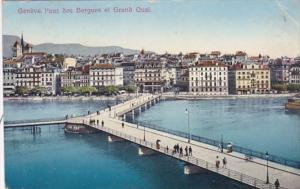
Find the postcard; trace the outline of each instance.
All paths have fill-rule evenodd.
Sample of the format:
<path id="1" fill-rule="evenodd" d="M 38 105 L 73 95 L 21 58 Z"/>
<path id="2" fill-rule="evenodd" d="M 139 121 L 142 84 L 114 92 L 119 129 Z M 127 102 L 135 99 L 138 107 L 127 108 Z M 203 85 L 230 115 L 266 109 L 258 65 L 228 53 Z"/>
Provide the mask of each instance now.
<path id="1" fill-rule="evenodd" d="M 249 188 L 270 189 L 300 189 L 300 2 L 296 0 L 200 0 L 145 0 L 43 1 L 4 0 L 1 5 L 2 25 L 1 45 L 0 116 L 0 189 L 38 189 L 45 188 L 68 189 L 91 189 L 95 188 L 116 189 L 174 189 L 245 189 Z"/>

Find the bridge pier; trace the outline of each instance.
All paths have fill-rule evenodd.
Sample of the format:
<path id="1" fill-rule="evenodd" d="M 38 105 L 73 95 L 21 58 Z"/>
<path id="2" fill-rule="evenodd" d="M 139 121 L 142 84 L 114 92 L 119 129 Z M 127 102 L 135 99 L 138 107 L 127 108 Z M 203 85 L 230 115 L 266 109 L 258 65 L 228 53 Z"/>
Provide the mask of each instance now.
<path id="1" fill-rule="evenodd" d="M 142 111 L 142 107 L 140 106 L 139 106 L 139 113 L 140 115 Z"/>
<path id="2" fill-rule="evenodd" d="M 111 142 L 120 142 L 125 140 L 123 139 L 113 135 L 109 135 L 108 137 L 108 141 Z"/>
<path id="3" fill-rule="evenodd" d="M 123 114 L 123 121 L 126 121 L 126 114 Z"/>
<path id="4" fill-rule="evenodd" d="M 157 152 L 149 148 L 141 146 L 139 146 L 138 151 L 138 153 L 140 156 L 145 155 L 152 155 L 156 153 Z"/>
<path id="5" fill-rule="evenodd" d="M 207 172 L 208 171 L 195 165 L 187 164 L 184 166 L 184 173 L 185 175 L 189 175 L 194 174 Z"/>

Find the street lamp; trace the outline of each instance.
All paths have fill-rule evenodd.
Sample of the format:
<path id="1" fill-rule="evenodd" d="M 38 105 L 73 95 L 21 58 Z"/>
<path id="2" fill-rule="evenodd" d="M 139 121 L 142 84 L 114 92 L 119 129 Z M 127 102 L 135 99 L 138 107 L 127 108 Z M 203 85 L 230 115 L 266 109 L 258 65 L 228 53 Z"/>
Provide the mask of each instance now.
<path id="1" fill-rule="evenodd" d="M 190 131 L 190 123 L 189 112 L 187 108 L 186 107 L 185 113 L 187 113 L 188 117 L 188 135 L 189 133 L 188 139 L 188 143 L 190 143 L 191 136 Z"/>
<path id="2" fill-rule="evenodd" d="M 269 155 L 267 151 L 265 154 L 266 155 L 267 165 L 267 171 L 266 184 L 269 184 L 269 178 L 268 165 L 268 161 Z"/>
<path id="3" fill-rule="evenodd" d="M 144 127 L 144 142 L 145 140 L 145 125 Z"/>

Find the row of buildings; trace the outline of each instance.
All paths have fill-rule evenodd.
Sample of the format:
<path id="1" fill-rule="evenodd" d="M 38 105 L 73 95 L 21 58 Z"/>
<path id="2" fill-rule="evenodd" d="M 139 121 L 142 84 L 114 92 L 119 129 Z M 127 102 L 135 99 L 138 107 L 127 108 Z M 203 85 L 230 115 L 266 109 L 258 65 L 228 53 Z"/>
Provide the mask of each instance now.
<path id="1" fill-rule="evenodd" d="M 171 55 L 167 53 L 160 55 L 153 53 L 147 53 L 142 50 L 139 54 L 129 55 L 125 55 L 121 53 L 115 53 L 84 57 L 79 56 L 75 57 L 68 57 L 38 52 L 32 52 L 32 46 L 24 43 L 22 38 L 20 42 L 16 42 L 12 48 L 14 57 L 5 59 L 3 63 L 4 90 L 6 94 L 14 93 L 17 87 L 26 87 L 31 89 L 37 86 L 46 88 L 49 94 L 60 94 L 63 87 L 78 87 L 91 86 L 96 88 L 100 92 L 105 86 L 114 85 L 118 86 L 127 85 L 136 85 L 141 92 L 162 92 L 171 90 L 188 92 L 198 95 L 217 95 L 240 94 L 263 94 L 271 92 L 271 83 L 292 84 L 300 84 L 300 58 L 293 59 L 285 57 L 273 60 L 266 56 L 248 57 L 246 53 L 239 51 L 232 55 L 223 55 L 218 51 L 214 51 L 209 54 L 192 53 Z"/>

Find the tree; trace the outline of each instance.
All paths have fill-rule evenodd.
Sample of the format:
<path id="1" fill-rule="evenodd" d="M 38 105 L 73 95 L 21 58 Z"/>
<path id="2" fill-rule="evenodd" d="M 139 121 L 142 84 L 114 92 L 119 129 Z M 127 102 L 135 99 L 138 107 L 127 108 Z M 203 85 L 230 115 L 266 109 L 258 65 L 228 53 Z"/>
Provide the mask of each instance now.
<path id="1" fill-rule="evenodd" d="M 62 87 L 61 89 L 62 93 L 66 93 L 71 94 L 76 93 L 77 89 L 76 91 L 76 88 L 72 86 L 67 86 L 69 87 Z"/>
<path id="2" fill-rule="evenodd" d="M 292 92 L 295 92 L 300 91 L 300 84 L 289 84 L 287 87 L 288 90 Z"/>
<path id="3" fill-rule="evenodd" d="M 124 91 L 125 90 L 130 93 L 135 93 L 137 89 L 138 88 L 134 85 L 129 85 L 131 84 L 127 85 L 124 87 Z"/>
<path id="4" fill-rule="evenodd" d="M 110 95 L 115 94 L 119 91 L 118 90 L 117 86 L 111 85 L 110 86 L 106 86 L 105 89 L 105 93 L 109 94 Z"/>
<path id="5" fill-rule="evenodd" d="M 40 95 L 46 93 L 47 89 L 44 87 L 36 86 L 30 90 L 31 95 L 32 94 L 36 94 L 35 95 L 37 94 Z"/>
<path id="6" fill-rule="evenodd" d="M 19 86 L 17 87 L 16 88 L 16 89 L 15 93 L 21 95 L 28 94 L 29 92 L 29 91 L 28 87 L 24 86 Z"/>
<path id="7" fill-rule="evenodd" d="M 82 86 L 84 87 L 79 87 L 77 91 L 81 94 L 91 94 L 97 92 L 97 89 L 95 87 L 89 86 Z"/>
<path id="8" fill-rule="evenodd" d="M 273 86 L 272 84 L 272 89 L 274 89 L 278 91 L 287 91 L 287 85 L 285 84 L 274 84 Z"/>

